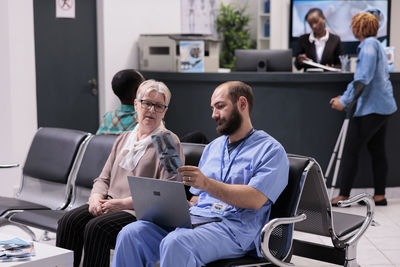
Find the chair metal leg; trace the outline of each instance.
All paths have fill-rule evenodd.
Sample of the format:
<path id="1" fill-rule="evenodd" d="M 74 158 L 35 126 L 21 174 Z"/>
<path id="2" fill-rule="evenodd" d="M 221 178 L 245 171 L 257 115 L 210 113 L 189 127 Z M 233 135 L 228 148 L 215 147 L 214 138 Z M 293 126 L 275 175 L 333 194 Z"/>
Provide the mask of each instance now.
<path id="1" fill-rule="evenodd" d="M 357 241 L 356 243 L 346 247 L 345 250 L 345 261 L 344 266 L 347 267 L 359 267 L 359 266 L 356 259 L 357 251 Z"/>
<path id="2" fill-rule="evenodd" d="M 15 226 L 19 228 L 25 232 L 30 236 L 33 241 L 37 241 L 36 235 L 35 234 L 31 229 L 26 226 L 25 225 L 13 222 L 12 222 L 5 218 L 0 218 L 0 227 L 11 225 L 9 226 Z"/>
<path id="3" fill-rule="evenodd" d="M 43 235 L 41 239 L 41 240 L 46 241 L 50 241 L 51 239 L 49 236 L 49 232 L 48 231 L 44 231 Z"/>
<path id="4" fill-rule="evenodd" d="M 360 266 L 355 259 L 354 260 L 348 261 L 346 259 L 344 266 L 345 267 L 360 267 Z"/>
<path id="5" fill-rule="evenodd" d="M 0 227 L 2 227 L 9 224 L 9 223 L 8 219 L 1 217 L 0 218 Z"/>

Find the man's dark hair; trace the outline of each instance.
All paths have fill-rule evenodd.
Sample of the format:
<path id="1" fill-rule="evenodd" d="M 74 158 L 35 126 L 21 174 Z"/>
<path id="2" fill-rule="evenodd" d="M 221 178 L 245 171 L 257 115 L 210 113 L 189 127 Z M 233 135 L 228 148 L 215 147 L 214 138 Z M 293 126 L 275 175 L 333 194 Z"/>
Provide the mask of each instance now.
<path id="1" fill-rule="evenodd" d="M 122 70 L 116 73 L 113 78 L 111 84 L 113 90 L 115 94 L 120 100 L 120 101 L 124 103 L 128 102 L 132 102 L 131 105 L 133 105 L 133 101 L 136 95 L 137 90 L 140 84 L 145 80 L 142 74 L 136 70 L 130 69 L 125 69 L 127 70 Z"/>
<path id="2" fill-rule="evenodd" d="M 319 16 L 320 17 L 324 19 L 325 19 L 325 17 L 322 10 L 319 8 L 311 8 L 306 14 L 304 20 L 307 21 L 308 16 L 312 13 L 316 12 Z"/>
<path id="3" fill-rule="evenodd" d="M 244 96 L 247 100 L 249 108 L 249 113 L 250 115 L 253 106 L 254 100 L 252 89 L 249 85 L 240 81 L 231 81 L 233 82 L 228 82 L 229 87 L 228 92 L 229 92 L 229 96 L 233 104 L 237 103 L 238 100 L 240 96 Z"/>

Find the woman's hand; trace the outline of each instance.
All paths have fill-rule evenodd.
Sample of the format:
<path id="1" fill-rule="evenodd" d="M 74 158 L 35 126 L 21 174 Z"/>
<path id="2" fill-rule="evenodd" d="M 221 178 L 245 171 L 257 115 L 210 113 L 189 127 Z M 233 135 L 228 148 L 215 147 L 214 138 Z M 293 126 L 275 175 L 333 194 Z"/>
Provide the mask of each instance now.
<path id="1" fill-rule="evenodd" d="M 99 216 L 103 214 L 102 208 L 101 207 L 101 203 L 100 201 L 104 199 L 104 196 L 100 194 L 96 193 L 94 194 L 92 194 L 89 198 L 88 205 L 89 203 L 89 212 L 94 216 Z"/>
<path id="2" fill-rule="evenodd" d="M 345 108 L 344 107 L 340 101 L 339 100 L 341 96 L 340 95 L 336 97 L 331 99 L 329 103 L 331 104 L 331 108 L 334 109 L 339 110 L 337 111 L 341 111 Z"/>
<path id="3" fill-rule="evenodd" d="M 307 60 L 307 58 L 306 54 L 301 54 L 297 56 L 297 59 L 298 63 L 303 64 L 303 62 L 306 58 Z"/>
<path id="4" fill-rule="evenodd" d="M 106 214 L 107 213 L 115 212 L 128 209 L 133 209 L 133 205 L 132 198 L 130 197 L 122 199 L 106 199 L 100 200 L 101 205 L 102 213 Z"/>
<path id="5" fill-rule="evenodd" d="M 189 207 L 191 207 L 195 205 L 196 204 L 199 197 L 195 195 L 189 200 L 191 201 L 188 201 Z"/>

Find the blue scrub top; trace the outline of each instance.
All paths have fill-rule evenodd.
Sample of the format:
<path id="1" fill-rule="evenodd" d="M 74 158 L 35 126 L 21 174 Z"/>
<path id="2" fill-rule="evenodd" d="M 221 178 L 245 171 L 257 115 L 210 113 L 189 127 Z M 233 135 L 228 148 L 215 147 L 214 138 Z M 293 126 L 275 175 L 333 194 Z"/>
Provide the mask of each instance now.
<path id="1" fill-rule="evenodd" d="M 259 256 L 261 256 L 259 249 L 259 234 L 264 224 L 268 221 L 272 204 L 279 196 L 286 186 L 288 181 L 289 162 L 285 151 L 282 145 L 264 131 L 258 130 L 243 141 L 243 145 L 237 146 L 229 155 L 226 143 L 227 136 L 222 136 L 216 139 L 205 148 L 199 163 L 199 167 L 203 174 L 210 178 L 230 184 L 240 184 L 249 185 L 256 189 L 265 195 L 268 199 L 264 206 L 257 210 L 239 208 L 227 204 L 215 198 L 206 192 L 192 187 L 190 190 L 193 194 L 199 196 L 197 203 L 190 210 L 191 214 L 209 217 L 220 217 L 223 219 L 222 223 L 226 224 L 232 232 L 234 237 L 244 250 L 248 250 L 254 244 Z M 227 206 L 222 214 L 215 213 L 210 209 L 214 203 L 221 203 Z M 222 164 L 223 170 L 223 178 L 221 178 L 221 162 L 222 152 L 224 156 Z M 226 173 L 233 158 L 235 159 L 227 176 Z"/>
<path id="2" fill-rule="evenodd" d="M 393 90 L 392 85 L 389 79 L 389 72 L 388 68 L 387 57 L 383 47 L 375 37 L 368 37 L 361 42 L 358 48 L 359 50 L 358 56 L 356 61 L 357 63 L 353 81 L 349 83 L 346 90 L 339 100 L 345 107 L 354 100 L 354 89 L 353 82 L 358 81 L 366 85 L 362 93 L 357 102 L 356 110 L 353 116 L 363 116 L 374 113 L 384 115 L 388 115 L 394 113 L 397 109 L 397 107 L 393 95 Z"/>

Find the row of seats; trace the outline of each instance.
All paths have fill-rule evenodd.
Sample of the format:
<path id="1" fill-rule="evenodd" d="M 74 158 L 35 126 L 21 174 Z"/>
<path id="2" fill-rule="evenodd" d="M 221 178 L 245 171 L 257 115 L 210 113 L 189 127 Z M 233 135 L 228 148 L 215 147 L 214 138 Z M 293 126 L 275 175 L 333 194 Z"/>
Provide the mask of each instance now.
<path id="1" fill-rule="evenodd" d="M 313 158 L 296 155 L 288 155 L 290 164 L 288 185 L 273 206 L 271 211 L 270 220 L 264 227 L 261 233 L 261 248 L 264 258 L 257 258 L 248 256 L 237 259 L 226 259 L 211 263 L 206 266 L 236 266 L 242 264 L 272 264 L 278 266 L 289 266 L 292 254 L 349 266 L 356 264 L 356 252 L 357 242 L 372 221 L 374 204 L 371 198 L 364 194 L 355 197 L 342 204 L 347 205 L 364 200 L 367 204 L 367 216 L 361 216 L 332 211 L 321 169 L 318 163 Z M 116 136 L 96 136 L 80 131 L 55 128 L 40 128 L 33 139 L 26 161 L 23 167 L 23 175 L 20 189 L 15 198 L 0 197 L 0 225 L 13 224 L 17 225 L 29 233 L 35 239 L 34 235 L 27 226 L 31 226 L 48 231 L 55 232 L 57 228 L 57 220 L 67 211 L 77 207 L 87 202 L 92 187 L 93 179 L 99 175 L 106 161 L 114 143 Z M 197 165 L 205 146 L 198 144 L 182 143 L 183 150 L 187 165 Z M 293 229 L 299 231 L 331 237 L 332 246 L 299 240 L 293 240 Z"/>
<path id="2" fill-rule="evenodd" d="M 35 135 L 22 170 L 22 179 L 20 189 L 14 198 L 0 197 L 0 216 L 11 224 L 21 227 L 35 239 L 34 234 L 23 225 L 31 226 L 48 231 L 56 232 L 57 226 L 57 221 L 66 211 L 79 206 L 87 202 L 93 181 L 100 173 L 109 155 L 116 136 L 95 136 L 82 131 L 56 128 L 40 128 Z"/>
<path id="3" fill-rule="evenodd" d="M 52 232 L 56 232 L 58 219 L 67 211 L 83 205 L 88 200 L 93 183 L 93 179 L 99 175 L 111 151 L 114 142 L 117 136 L 113 135 L 93 135 L 80 131 L 65 129 L 44 127 L 38 130 L 33 140 L 25 163 L 22 172 L 22 182 L 18 193 L 15 198 L 0 197 L 0 217 L 4 219 L 0 225 L 14 224 L 25 230 L 35 240 L 34 234 L 25 225 L 30 226 Z M 182 145 L 187 164 L 197 165 L 205 145 L 184 143 Z"/>

